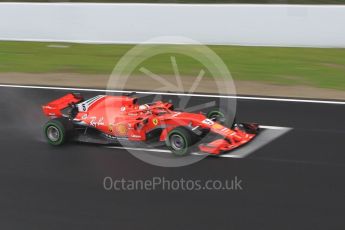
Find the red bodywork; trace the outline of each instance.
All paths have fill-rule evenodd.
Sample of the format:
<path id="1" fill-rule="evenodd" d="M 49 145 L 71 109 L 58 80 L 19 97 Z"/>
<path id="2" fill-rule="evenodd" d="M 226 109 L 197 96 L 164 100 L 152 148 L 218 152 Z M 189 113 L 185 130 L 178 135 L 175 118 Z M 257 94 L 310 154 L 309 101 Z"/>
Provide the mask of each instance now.
<path id="1" fill-rule="evenodd" d="M 219 154 L 236 148 L 248 142 L 255 137 L 255 133 L 248 133 L 244 130 L 238 127 L 231 129 L 209 119 L 201 113 L 190 113 L 173 111 L 173 104 L 160 101 L 147 105 L 139 105 L 136 98 L 127 96 L 118 96 L 100 95 L 82 102 L 82 98 L 73 94 L 67 94 L 66 96 L 51 102 L 46 105 L 42 106 L 44 114 L 52 118 L 64 116 L 61 111 L 73 103 L 78 111 L 72 120 L 77 124 L 92 127 L 107 135 L 118 138 L 125 138 L 131 141 L 146 141 L 148 133 L 158 128 L 162 129 L 159 138 L 160 141 L 165 141 L 168 136 L 169 132 L 178 127 L 185 127 L 191 130 L 208 130 L 213 133 L 218 134 L 220 138 L 208 143 L 198 145 L 200 150 L 211 154 Z"/>

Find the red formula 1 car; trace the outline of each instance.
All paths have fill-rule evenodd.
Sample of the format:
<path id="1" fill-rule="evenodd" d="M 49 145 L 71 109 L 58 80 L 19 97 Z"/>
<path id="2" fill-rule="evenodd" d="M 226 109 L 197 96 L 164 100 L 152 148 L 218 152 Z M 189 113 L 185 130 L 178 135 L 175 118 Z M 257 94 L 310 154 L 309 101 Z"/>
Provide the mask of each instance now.
<path id="1" fill-rule="evenodd" d="M 137 98 L 133 97 L 132 95 L 122 96 L 101 95 L 85 100 L 78 94 L 71 93 L 47 104 L 42 106 L 44 114 L 51 119 L 44 125 L 44 133 L 49 143 L 53 145 L 61 145 L 68 139 L 91 142 L 96 139 L 100 143 L 110 144 L 137 143 L 163 143 L 171 150 L 173 154 L 181 156 L 186 155 L 191 150 L 192 146 L 197 146 L 200 151 L 212 154 L 219 154 L 229 151 L 245 144 L 252 140 L 257 134 L 259 129 L 257 124 L 233 124 L 230 128 L 222 125 L 220 121 L 224 116 L 220 111 L 213 111 L 206 116 L 202 113 L 190 113 L 178 111 L 174 111 L 173 104 L 159 101 L 153 103 L 140 105 Z"/>

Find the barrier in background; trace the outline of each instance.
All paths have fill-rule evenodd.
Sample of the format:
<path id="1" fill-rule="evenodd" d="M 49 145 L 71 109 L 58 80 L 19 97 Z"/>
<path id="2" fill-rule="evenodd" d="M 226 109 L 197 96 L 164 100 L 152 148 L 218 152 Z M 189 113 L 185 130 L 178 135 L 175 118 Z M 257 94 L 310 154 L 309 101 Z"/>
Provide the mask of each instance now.
<path id="1" fill-rule="evenodd" d="M 65 3 L 0 3 L 0 40 L 56 41 L 104 43 L 137 43 L 159 36 L 184 36 L 206 44 L 258 45 L 265 46 L 302 46 L 325 47 L 345 47 L 345 6 L 315 5 L 257 5 L 225 4 L 126 4 Z"/>

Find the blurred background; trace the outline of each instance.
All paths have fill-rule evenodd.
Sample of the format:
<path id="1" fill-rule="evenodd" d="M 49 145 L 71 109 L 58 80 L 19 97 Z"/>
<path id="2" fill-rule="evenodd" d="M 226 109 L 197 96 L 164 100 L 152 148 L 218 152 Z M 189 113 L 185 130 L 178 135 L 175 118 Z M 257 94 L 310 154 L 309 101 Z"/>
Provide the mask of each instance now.
<path id="1" fill-rule="evenodd" d="M 182 36 L 194 39 L 213 50 L 223 61 L 230 71 L 236 85 L 237 93 L 243 95 L 279 96 L 290 97 L 332 99 L 345 99 L 345 9 L 344 0 L 306 0 L 298 1 L 234 0 L 212 1 L 195 0 L 183 1 L 100 1 L 94 0 L 94 4 L 69 3 L 42 1 L 50 4 L 32 3 L 0 3 L 0 83 L 7 84 L 50 85 L 99 88 L 105 88 L 112 70 L 123 55 L 137 44 L 154 37 L 165 36 Z M 144 63 L 146 69 L 168 80 L 174 75 L 169 54 L 152 57 Z M 176 55 L 176 61 L 185 82 L 192 82 L 201 69 L 200 63 L 186 56 Z M 147 82 L 140 71 L 136 70 L 133 74 L 142 82 L 140 86 L 128 85 L 133 89 L 150 89 L 150 82 Z M 96 4 L 98 2 L 128 3 L 133 2 L 147 2 L 160 4 Z M 210 75 L 206 70 L 205 79 L 204 92 L 214 92 L 207 86 Z M 188 50 L 197 44 L 176 44 L 172 40 L 170 45 L 183 46 Z M 240 5 L 231 3 L 256 3 L 247 5 Z"/>

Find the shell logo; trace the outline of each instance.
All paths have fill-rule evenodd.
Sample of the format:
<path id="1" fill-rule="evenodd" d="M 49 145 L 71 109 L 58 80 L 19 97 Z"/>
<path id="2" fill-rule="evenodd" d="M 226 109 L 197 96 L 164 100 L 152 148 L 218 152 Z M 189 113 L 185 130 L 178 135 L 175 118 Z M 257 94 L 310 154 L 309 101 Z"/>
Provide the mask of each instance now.
<path id="1" fill-rule="evenodd" d="M 116 135 L 122 136 L 126 136 L 128 131 L 127 125 L 122 123 L 123 124 L 117 124 L 115 127 L 115 131 Z"/>
<path id="2" fill-rule="evenodd" d="M 211 127 L 215 129 L 221 129 L 225 127 L 217 123 L 216 123 Z"/>
<path id="3" fill-rule="evenodd" d="M 115 125 L 111 124 L 110 124 L 108 128 L 110 130 L 108 131 L 112 133 L 113 131 L 113 126 Z"/>

